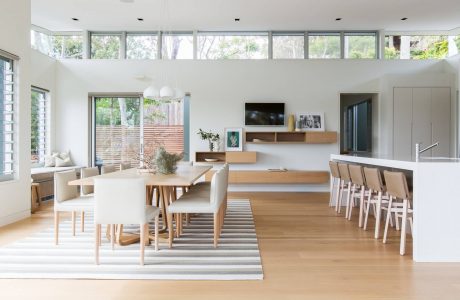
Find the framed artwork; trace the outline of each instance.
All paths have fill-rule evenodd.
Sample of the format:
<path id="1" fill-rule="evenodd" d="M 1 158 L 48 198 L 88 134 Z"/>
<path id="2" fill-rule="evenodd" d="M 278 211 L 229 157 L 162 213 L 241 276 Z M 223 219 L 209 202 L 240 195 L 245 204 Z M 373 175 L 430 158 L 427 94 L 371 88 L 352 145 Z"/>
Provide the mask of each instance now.
<path id="1" fill-rule="evenodd" d="M 297 125 L 298 129 L 306 131 L 324 131 L 325 129 L 324 124 L 325 122 L 324 117 L 324 113 L 299 113 L 297 116 Z"/>
<path id="2" fill-rule="evenodd" d="M 243 151 L 243 128 L 225 128 L 225 150 L 228 151 Z"/>

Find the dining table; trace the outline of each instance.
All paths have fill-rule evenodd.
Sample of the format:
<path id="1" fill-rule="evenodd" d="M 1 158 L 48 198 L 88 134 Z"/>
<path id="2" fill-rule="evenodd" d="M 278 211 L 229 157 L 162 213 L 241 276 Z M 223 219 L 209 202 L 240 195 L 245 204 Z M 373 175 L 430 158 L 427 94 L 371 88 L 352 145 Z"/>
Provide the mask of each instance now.
<path id="1" fill-rule="evenodd" d="M 167 209 L 170 203 L 176 200 L 177 195 L 176 190 L 177 187 L 190 187 L 207 172 L 213 168 L 210 166 L 199 166 L 179 165 L 174 174 L 162 174 L 144 169 L 133 168 L 104 174 L 91 177 L 82 178 L 68 182 L 69 185 L 88 186 L 94 185 L 94 178 L 142 178 L 145 180 L 146 192 L 146 204 L 151 205 L 155 189 L 156 189 L 159 196 L 161 210 L 162 228 L 159 233 L 164 233 L 169 230 L 173 230 L 173 228 L 168 228 L 168 216 Z M 120 245 L 127 245 L 139 242 L 140 238 L 139 234 L 123 232 L 123 224 L 116 225 L 116 238 L 115 242 Z M 110 239 L 110 231 L 107 229 L 107 235 Z M 150 236 L 151 240 L 155 236 Z"/>

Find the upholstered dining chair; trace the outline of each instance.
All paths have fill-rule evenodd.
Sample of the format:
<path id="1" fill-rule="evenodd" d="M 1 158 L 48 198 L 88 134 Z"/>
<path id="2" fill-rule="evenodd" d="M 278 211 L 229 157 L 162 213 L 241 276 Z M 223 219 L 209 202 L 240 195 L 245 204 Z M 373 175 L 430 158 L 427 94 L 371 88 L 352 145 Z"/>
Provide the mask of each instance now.
<path id="1" fill-rule="evenodd" d="M 228 184 L 228 165 L 225 165 L 223 168 L 214 173 L 211 182 L 209 192 L 206 185 L 202 185 L 196 186 L 177 200 L 171 203 L 168 207 L 168 228 L 170 228 L 169 233 L 169 247 L 172 247 L 172 242 L 174 237 L 172 219 L 172 214 L 176 214 L 176 225 L 177 237 L 182 233 L 182 213 L 212 213 L 214 220 L 214 247 L 217 247 L 225 215 L 225 208 Z"/>
<path id="2" fill-rule="evenodd" d="M 56 172 L 54 175 L 54 222 L 55 240 L 55 244 L 58 245 L 59 231 L 60 212 L 71 212 L 72 216 L 72 233 L 75 237 L 75 224 L 76 212 L 90 212 L 94 210 L 94 198 L 90 196 L 81 196 L 79 195 L 77 186 L 71 186 L 67 183 L 78 178 L 77 177 L 75 169 L 70 171 L 62 172 Z"/>
<path id="3" fill-rule="evenodd" d="M 115 172 L 119 170 L 119 166 L 115 165 L 105 165 L 101 167 L 101 174 L 104 174 L 111 173 Z"/>
<path id="4" fill-rule="evenodd" d="M 99 250 L 101 238 L 101 224 L 140 224 L 140 264 L 144 265 L 144 254 L 145 244 L 148 240 L 149 232 L 149 221 L 155 219 L 155 250 L 158 251 L 158 237 L 159 217 L 160 209 L 146 204 L 146 190 L 144 178 L 95 178 L 95 212 L 94 216 L 95 228 L 95 258 L 96 264 L 99 264 Z M 111 225 L 111 236 L 112 250 L 115 242 L 115 225 Z"/>
<path id="5" fill-rule="evenodd" d="M 80 172 L 81 179 L 82 178 L 86 178 L 95 176 L 99 175 L 99 171 L 98 167 L 93 167 L 89 168 L 82 168 Z M 94 186 L 90 185 L 81 185 L 80 188 L 80 195 L 83 197 L 93 197 L 94 195 Z M 81 232 L 84 232 L 84 223 L 85 213 L 83 210 L 81 213 Z"/>

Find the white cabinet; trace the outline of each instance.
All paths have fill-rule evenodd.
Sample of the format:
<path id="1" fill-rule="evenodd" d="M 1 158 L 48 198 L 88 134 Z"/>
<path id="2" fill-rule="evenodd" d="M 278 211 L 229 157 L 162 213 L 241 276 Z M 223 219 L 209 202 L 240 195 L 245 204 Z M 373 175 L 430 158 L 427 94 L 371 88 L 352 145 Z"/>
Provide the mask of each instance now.
<path id="1" fill-rule="evenodd" d="M 421 149 L 432 144 L 439 141 L 439 146 L 423 153 L 420 157 L 450 157 L 451 101 L 450 88 L 438 88 L 420 87 L 414 88 L 406 87 L 402 88 L 398 87 L 394 89 L 394 100 L 393 147 L 393 154 L 395 159 L 415 159 L 415 143 L 422 142 Z"/>

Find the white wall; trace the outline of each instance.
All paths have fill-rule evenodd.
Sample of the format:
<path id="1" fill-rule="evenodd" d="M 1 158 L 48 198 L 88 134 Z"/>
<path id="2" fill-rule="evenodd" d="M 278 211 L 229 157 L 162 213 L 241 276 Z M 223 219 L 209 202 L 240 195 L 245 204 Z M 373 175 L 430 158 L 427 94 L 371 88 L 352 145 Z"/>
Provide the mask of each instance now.
<path id="1" fill-rule="evenodd" d="M 375 92 L 380 94 L 379 100 L 382 106 L 387 106 L 392 100 L 386 85 L 382 83 L 383 78 L 389 74 L 413 76 L 429 73 L 432 78 L 445 77 L 443 63 L 439 61 L 331 60 L 299 60 L 173 61 L 89 60 L 65 60 L 58 63 L 56 77 L 57 98 L 56 115 L 56 147 L 61 149 L 71 149 L 76 163 L 83 165 L 88 164 L 88 92 L 141 92 L 152 80 L 140 80 L 135 78 L 144 75 L 156 79 L 164 77 L 163 71 L 171 78 L 174 73 L 179 85 L 183 90 L 191 93 L 191 158 L 196 150 L 206 150 L 208 145 L 195 134 L 199 128 L 208 129 L 223 133 L 224 127 L 243 127 L 244 101 L 285 101 L 287 113 L 310 112 L 325 112 L 326 130 L 337 131 L 339 127 L 339 92 Z M 289 169 L 327 170 L 327 163 L 330 153 L 338 153 L 338 144 L 330 145 L 246 145 L 246 149 L 258 151 L 258 164 L 247 165 L 243 168 L 263 169 L 283 166 Z M 309 188 L 302 186 L 283 186 L 289 189 L 304 190 Z M 247 128 L 247 130 L 264 130 L 259 128 Z M 379 111 L 390 111 L 379 107 Z M 161 80 L 155 84 L 161 86 Z M 388 130 L 381 133 L 388 135 Z M 383 147 L 379 152 L 387 149 Z"/>
<path id="2" fill-rule="evenodd" d="M 48 96 L 49 105 L 48 107 L 50 116 L 55 116 L 55 106 L 56 102 L 55 91 L 56 77 L 55 79 L 57 62 L 55 59 L 43 54 L 37 50 L 31 49 L 31 85 L 39 88 L 44 89 L 49 91 Z M 53 117 L 49 119 L 48 127 L 50 130 L 49 134 L 48 147 L 51 152 L 55 149 L 55 135 L 56 129 L 55 118 Z"/>
<path id="3" fill-rule="evenodd" d="M 0 18 L 2 26 L 0 26 L 0 49 L 4 50 L 19 56 L 21 58 L 18 65 L 18 113 L 17 117 L 19 122 L 18 127 L 17 145 L 18 155 L 17 175 L 16 180 L 0 183 L 0 226 L 4 224 L 10 223 L 30 215 L 30 10 L 30 0 L 1 0 Z"/>

